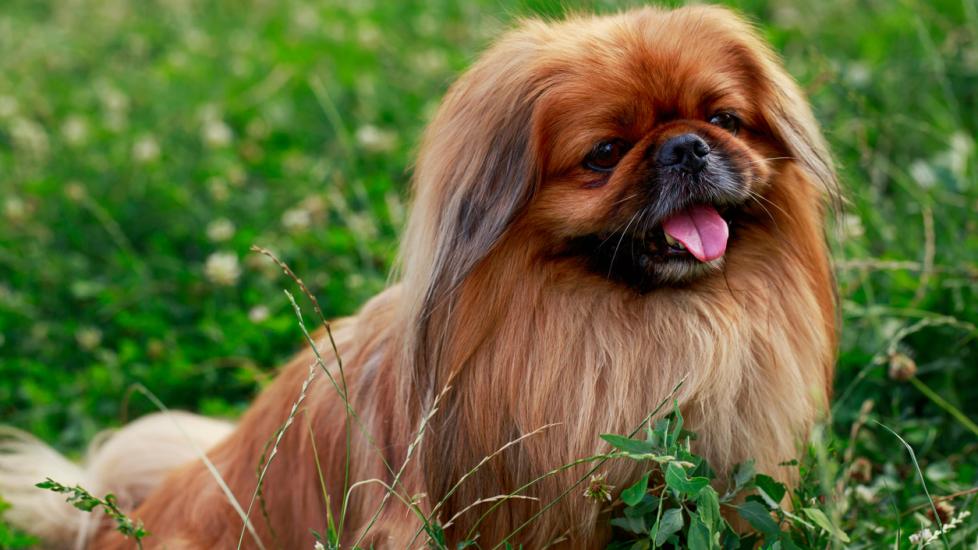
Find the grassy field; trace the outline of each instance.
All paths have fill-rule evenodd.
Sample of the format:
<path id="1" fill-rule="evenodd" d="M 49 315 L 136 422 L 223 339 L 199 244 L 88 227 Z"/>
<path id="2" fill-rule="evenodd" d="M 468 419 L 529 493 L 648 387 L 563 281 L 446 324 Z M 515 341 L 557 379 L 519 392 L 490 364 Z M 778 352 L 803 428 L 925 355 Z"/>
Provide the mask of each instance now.
<path id="1" fill-rule="evenodd" d="M 330 316 L 348 314 L 385 285 L 405 213 L 411 156 L 420 131 L 449 82 L 511 20 L 529 14 L 558 15 L 568 9 L 615 10 L 622 3 L 530 0 L 454 1 L 222 0 L 5 0 L 0 8 L 0 422 L 27 429 L 66 452 L 77 453 L 94 433 L 155 409 L 131 387 L 142 383 L 170 407 L 234 417 L 273 375 L 279 362 L 302 345 L 302 336 L 283 290 L 290 284 L 273 265 L 247 250 L 253 243 L 272 249 L 307 281 Z M 833 514 L 855 548 L 912 547 L 911 535 L 936 525 L 926 516 L 923 480 L 933 497 L 966 493 L 978 484 L 978 166 L 978 0 L 746 1 L 731 2 L 758 22 L 810 96 L 838 160 L 849 203 L 832 234 L 842 306 L 843 330 L 832 422 L 821 437 L 822 473 L 837 490 Z M 960 521 L 946 539 L 955 549 L 978 545 L 975 494 L 945 500 Z M 882 426 L 899 434 L 913 449 L 919 470 L 902 442 Z M 16 544 L 0 523 L 0 546 Z"/>

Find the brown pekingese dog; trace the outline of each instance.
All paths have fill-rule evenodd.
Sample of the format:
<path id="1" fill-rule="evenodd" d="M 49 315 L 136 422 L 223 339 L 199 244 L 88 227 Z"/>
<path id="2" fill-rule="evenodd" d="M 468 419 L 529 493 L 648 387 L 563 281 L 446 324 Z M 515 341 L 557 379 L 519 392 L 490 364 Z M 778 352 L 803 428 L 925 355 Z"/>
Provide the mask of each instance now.
<path id="1" fill-rule="evenodd" d="M 693 445 L 722 476 L 735 464 L 753 457 L 759 470 L 792 482 L 784 467 L 826 406 L 834 364 L 836 311 L 829 257 L 823 234 L 824 210 L 838 188 L 830 155 L 803 94 L 750 25 L 722 7 L 690 7 L 671 11 L 649 8 L 603 17 L 575 16 L 561 22 L 526 21 L 500 39 L 450 89 L 423 139 L 414 177 L 414 205 L 403 243 L 400 281 L 333 328 L 354 415 L 347 447 L 346 408 L 335 386 L 322 375 L 307 388 L 292 426 L 286 430 L 265 474 L 259 503 L 254 502 L 259 464 L 269 440 L 289 415 L 315 359 L 311 350 L 296 357 L 228 435 L 207 454 L 240 505 L 236 508 L 204 462 L 191 460 L 153 487 L 144 487 L 172 465 L 159 447 L 167 432 L 127 428 L 108 443 L 121 449 L 93 462 L 146 463 L 138 490 L 123 473 L 79 474 L 97 492 L 111 489 L 125 496 L 152 535 L 144 541 L 151 548 L 235 548 L 243 532 L 243 547 L 312 548 L 310 529 L 325 531 L 327 507 L 337 522 L 343 503 L 347 448 L 352 489 L 343 525 L 344 547 L 423 547 L 418 520 L 384 485 L 443 522 L 450 546 L 472 532 L 487 549 L 521 527 L 509 542 L 539 549 L 557 540 L 563 548 L 600 548 L 610 535 L 600 505 L 573 492 L 524 527 L 523 523 L 570 487 L 586 466 L 545 478 L 513 499 L 490 501 L 563 464 L 607 449 L 598 434 L 629 432 L 684 379 L 676 397 L 689 427 L 700 435 Z M 20 522 L 60 542 L 80 536 L 77 518 L 45 529 L 25 511 Z M 633 463 L 608 462 L 607 483 L 624 488 L 641 473 Z M 127 548 L 131 543 L 103 524 L 90 542 L 92 548 Z M 199 419 L 185 419 L 192 437 Z M 330 363 L 334 380 L 343 387 L 335 364 Z M 320 354 L 333 357 L 325 339 Z"/>

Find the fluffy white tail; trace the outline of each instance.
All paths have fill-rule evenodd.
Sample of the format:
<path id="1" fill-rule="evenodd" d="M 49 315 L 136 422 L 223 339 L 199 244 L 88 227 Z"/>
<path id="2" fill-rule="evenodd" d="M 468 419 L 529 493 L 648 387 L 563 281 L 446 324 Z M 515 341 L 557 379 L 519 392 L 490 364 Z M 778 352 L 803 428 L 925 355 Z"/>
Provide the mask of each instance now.
<path id="1" fill-rule="evenodd" d="M 174 468 L 199 457 L 200 450 L 207 450 L 228 435 L 234 426 L 230 423 L 181 412 L 165 412 L 146 416 L 118 430 L 100 433 L 91 444 L 82 464 L 73 463 L 32 435 L 13 428 L 0 426 L 0 495 L 12 505 L 3 518 L 54 548 L 85 548 L 101 516 L 79 511 L 64 501 L 65 496 L 36 488 L 35 484 L 49 477 L 60 483 L 71 486 L 78 484 L 99 498 L 108 493 L 115 494 L 122 510 L 130 510 L 141 502 L 164 478 Z"/>

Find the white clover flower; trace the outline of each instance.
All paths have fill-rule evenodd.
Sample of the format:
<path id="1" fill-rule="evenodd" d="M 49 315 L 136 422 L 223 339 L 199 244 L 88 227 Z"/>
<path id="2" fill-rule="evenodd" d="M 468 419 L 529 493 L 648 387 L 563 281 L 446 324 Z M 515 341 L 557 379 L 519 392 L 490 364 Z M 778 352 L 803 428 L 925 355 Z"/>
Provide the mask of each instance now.
<path id="1" fill-rule="evenodd" d="M 869 83 L 872 77 L 872 73 L 870 67 L 864 62 L 857 61 L 849 64 L 845 76 L 847 82 L 852 86 L 856 88 L 863 88 Z"/>
<path id="2" fill-rule="evenodd" d="M 865 485 L 860 484 L 855 487 L 855 495 L 857 499 L 865 503 L 869 503 L 870 504 L 875 502 L 877 493 L 876 489 Z"/>
<path id="3" fill-rule="evenodd" d="M 312 221 L 312 217 L 309 211 L 302 208 L 294 208 L 284 212 L 282 216 L 282 224 L 289 232 L 302 232 L 306 230 L 310 227 Z"/>
<path id="4" fill-rule="evenodd" d="M 347 217 L 347 223 L 354 233 L 359 236 L 368 239 L 373 238 L 378 234 L 378 230 L 376 222 L 373 218 L 365 213 L 360 212 L 350 213 Z"/>
<path id="5" fill-rule="evenodd" d="M 366 282 L 366 280 L 362 274 L 357 273 L 353 273 L 348 276 L 346 281 L 347 285 L 350 289 L 358 289 L 363 287 Z"/>
<path id="6" fill-rule="evenodd" d="M 66 184 L 64 191 L 66 197 L 73 202 L 80 202 L 86 198 L 87 194 L 84 185 L 76 181 L 71 181 Z"/>
<path id="7" fill-rule="evenodd" d="M 324 199 L 318 195 L 310 195 L 301 200 L 301 207 L 307 211 L 313 216 L 319 216 L 326 212 L 326 204 Z"/>
<path id="8" fill-rule="evenodd" d="M 24 221 L 28 214 L 28 208 L 24 201 L 18 197 L 12 196 L 5 199 L 3 211 L 5 217 L 9 222 L 18 223 Z"/>
<path id="9" fill-rule="evenodd" d="M 11 125 L 10 131 L 12 140 L 16 147 L 40 157 L 46 156 L 49 148 L 49 143 L 47 134 L 42 126 L 36 122 L 25 118 L 16 118 Z"/>
<path id="10" fill-rule="evenodd" d="M 846 238 L 855 238 L 862 237 L 865 232 L 861 219 L 858 215 L 850 213 L 844 216 L 843 220 L 843 232 Z"/>
<path id="11" fill-rule="evenodd" d="M 129 99 L 124 93 L 113 87 L 109 86 L 101 86 L 98 94 L 101 101 L 106 110 L 116 112 L 120 112 L 128 110 L 129 106 Z"/>
<path id="12" fill-rule="evenodd" d="M 209 223 L 206 229 L 206 233 L 209 239 L 213 242 L 224 242 L 233 237 L 235 230 L 234 224 L 229 220 L 225 218 L 220 218 Z"/>
<path id="13" fill-rule="evenodd" d="M 204 122 L 202 130 L 202 137 L 206 146 L 213 149 L 223 148 L 228 146 L 231 142 L 233 137 L 233 133 L 230 127 L 220 119 L 210 118 Z"/>
<path id="14" fill-rule="evenodd" d="M 219 202 L 224 202 L 229 198 L 230 192 L 226 183 L 222 178 L 214 176 L 208 179 L 207 182 L 208 189 L 212 197 Z"/>
<path id="15" fill-rule="evenodd" d="M 378 153 L 387 152 L 393 149 L 396 145 L 397 137 L 393 132 L 381 129 L 369 124 L 359 128 L 356 133 L 356 139 L 359 145 L 369 152 Z"/>
<path id="16" fill-rule="evenodd" d="M 237 164 L 234 164 L 226 170 L 226 176 L 229 183 L 235 187 L 241 187 L 246 182 L 247 174 L 244 168 Z"/>
<path id="17" fill-rule="evenodd" d="M 78 330 L 75 335 L 76 340 L 83 349 L 90 351 L 98 347 L 102 340 L 102 334 L 100 330 L 94 327 L 85 327 Z"/>
<path id="18" fill-rule="evenodd" d="M 449 65 L 446 56 L 442 50 L 430 49 L 416 54 L 411 58 L 411 62 L 414 68 L 422 74 L 429 75 L 437 75 L 445 71 Z"/>
<path id="19" fill-rule="evenodd" d="M 366 49 L 373 49 L 379 45 L 381 38 L 381 33 L 375 25 L 368 23 L 361 23 L 357 29 L 357 40 L 360 46 Z"/>
<path id="20" fill-rule="evenodd" d="M 923 189 L 930 189 L 937 183 L 937 175 L 929 163 L 921 159 L 917 159 L 910 166 L 909 171 L 911 176 L 918 185 Z"/>
<path id="21" fill-rule="evenodd" d="M 320 26 L 319 14 L 312 6 L 305 4 L 301 4 L 295 8 L 291 14 L 291 25 L 301 32 L 311 32 L 317 30 Z"/>
<path id="22" fill-rule="evenodd" d="M 70 145 L 78 145 L 82 144 L 88 139 L 89 133 L 89 128 L 85 118 L 78 115 L 72 115 L 67 117 L 61 128 L 61 133 L 66 143 Z"/>
<path id="23" fill-rule="evenodd" d="M 132 150 L 132 154 L 135 161 L 139 163 L 150 163 L 158 159 L 160 155 L 160 147 L 157 141 L 152 136 L 146 135 L 138 139 L 134 144 Z"/>
<path id="24" fill-rule="evenodd" d="M 214 284 L 226 286 L 232 286 L 236 283 L 240 276 L 241 272 L 239 261 L 237 255 L 232 252 L 213 252 L 207 259 L 204 268 L 205 276 Z"/>
<path id="25" fill-rule="evenodd" d="M 960 131 L 954 133 L 951 137 L 949 145 L 948 158 L 949 167 L 954 174 L 962 178 L 965 173 L 968 161 L 974 148 L 974 142 L 972 138 L 966 134 Z"/>
<path id="26" fill-rule="evenodd" d="M 256 324 L 261 323 L 269 318 L 270 314 L 269 308 L 263 305 L 259 305 L 250 309 L 248 313 L 248 317 L 250 321 Z"/>
<path id="27" fill-rule="evenodd" d="M 19 107 L 17 100 L 13 97 L 5 95 L 0 95 L 0 119 L 12 117 L 17 114 Z"/>

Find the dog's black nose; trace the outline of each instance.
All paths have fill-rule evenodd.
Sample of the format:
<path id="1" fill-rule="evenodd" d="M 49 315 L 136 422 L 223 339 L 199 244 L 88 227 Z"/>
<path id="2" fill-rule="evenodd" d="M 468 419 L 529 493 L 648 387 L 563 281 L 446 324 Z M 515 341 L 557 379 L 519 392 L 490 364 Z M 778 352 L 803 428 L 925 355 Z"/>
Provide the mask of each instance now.
<path id="1" fill-rule="evenodd" d="M 674 167 L 683 169 L 691 173 L 696 173 L 702 170 L 707 164 L 710 147 L 704 140 L 694 133 L 688 133 L 670 138 L 660 148 L 656 160 L 662 167 Z"/>

